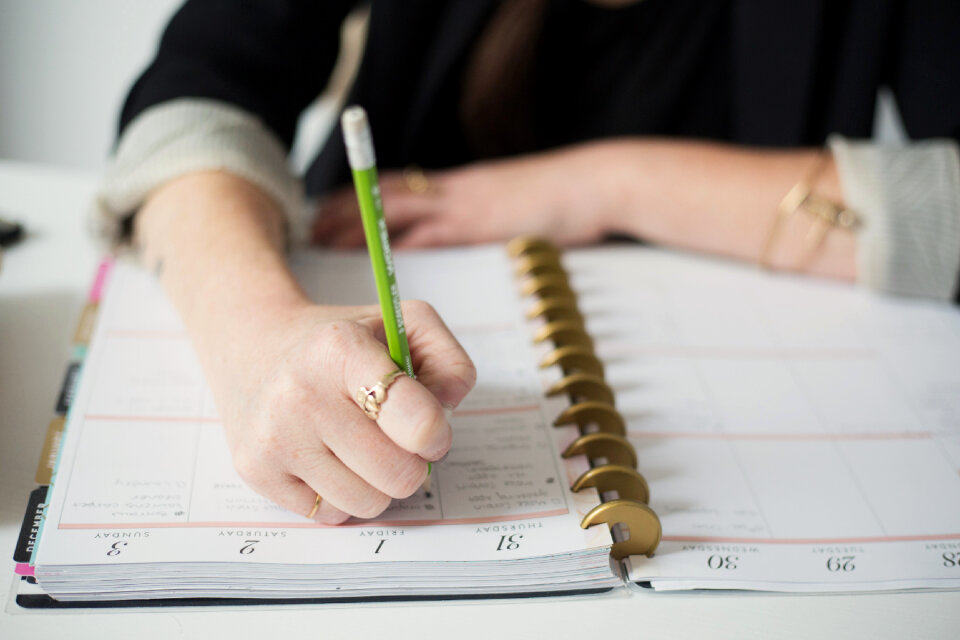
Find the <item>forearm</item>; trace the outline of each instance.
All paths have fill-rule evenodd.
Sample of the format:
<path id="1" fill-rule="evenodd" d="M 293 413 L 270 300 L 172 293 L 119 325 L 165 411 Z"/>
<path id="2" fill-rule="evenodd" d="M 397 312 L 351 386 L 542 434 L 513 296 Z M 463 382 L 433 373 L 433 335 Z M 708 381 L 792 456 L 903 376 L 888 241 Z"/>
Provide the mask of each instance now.
<path id="1" fill-rule="evenodd" d="M 601 213 L 607 232 L 628 234 L 655 243 L 752 261 L 757 261 L 771 232 L 778 204 L 793 185 L 806 176 L 817 161 L 819 150 L 776 151 L 747 149 L 703 143 L 650 140 L 624 140 L 598 144 L 597 151 L 606 155 L 603 190 L 612 196 L 603 199 L 605 211 Z M 806 272 L 848 280 L 855 279 L 856 240 L 852 232 L 837 228 L 830 231 L 810 262 L 802 267 Z M 803 254 L 811 219 L 798 213 L 778 233 L 770 261 L 775 268 L 793 269 Z M 844 201 L 835 166 L 831 157 L 814 185 L 816 194 L 839 203 Z"/>
<path id="2" fill-rule="evenodd" d="M 147 267 L 158 273 L 163 287 L 183 319 L 213 386 L 217 385 L 216 369 L 223 365 L 228 358 L 242 357 L 230 345 L 250 343 L 253 337 L 277 321 L 282 314 L 292 312 L 306 304 L 306 297 L 288 270 L 282 254 L 284 227 L 282 214 L 274 202 L 250 183 L 225 173 L 201 172 L 184 176 L 165 185 L 153 193 L 136 216 L 135 238 Z"/>
<path id="3" fill-rule="evenodd" d="M 354 402 L 355 392 L 397 368 L 377 335 L 383 331 L 378 307 L 312 306 L 286 266 L 282 253 L 284 222 L 277 204 L 250 183 L 225 173 L 207 172 L 186 175 L 156 190 L 137 214 L 134 233 L 148 267 L 158 272 L 164 288 L 186 324 L 210 386 L 238 475 L 253 489 L 291 511 L 330 524 L 343 522 L 349 515 L 371 518 L 386 510 L 392 498 L 405 498 L 417 491 L 427 473 L 427 460 L 437 460 L 450 449 L 451 431 L 441 403 L 456 407 L 470 388 L 475 375 L 469 358 L 433 311 L 424 304 L 405 307 L 414 358 L 420 364 L 418 381 L 404 376 L 394 382 L 378 416 L 365 415 Z"/>

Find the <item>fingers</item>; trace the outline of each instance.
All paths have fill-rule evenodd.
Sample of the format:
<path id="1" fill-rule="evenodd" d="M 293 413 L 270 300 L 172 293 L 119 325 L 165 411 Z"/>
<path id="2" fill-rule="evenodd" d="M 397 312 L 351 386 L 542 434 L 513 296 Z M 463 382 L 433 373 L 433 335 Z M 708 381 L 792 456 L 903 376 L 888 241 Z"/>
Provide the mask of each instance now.
<path id="1" fill-rule="evenodd" d="M 406 249 L 440 247 L 463 244 L 462 233 L 460 229 L 441 220 L 435 219 L 410 227 L 396 237 L 393 243 L 398 249 Z"/>
<path id="2" fill-rule="evenodd" d="M 339 524 L 350 517 L 371 518 L 381 514 L 390 504 L 391 498 L 407 498 L 418 490 L 427 476 L 427 463 L 420 457 L 402 450 L 353 405 L 351 411 L 332 411 L 327 415 L 328 423 L 340 428 L 327 430 L 322 441 L 309 431 L 301 429 L 299 443 L 288 449 L 280 459 L 273 459 L 266 465 L 259 452 L 244 448 L 234 454 L 234 463 L 243 480 L 254 490 L 288 510 L 326 524 Z M 318 493 L 322 498 L 315 513 L 311 515 Z M 278 452 L 274 452 L 267 457 L 274 458 Z"/>
<path id="3" fill-rule="evenodd" d="M 387 390 L 377 422 L 385 435 L 403 450 L 429 460 L 439 459 L 448 452 L 452 439 L 452 434 L 440 402 L 425 386 L 409 377 L 402 376 L 393 381 Z M 343 350 L 344 394 L 352 403 L 359 389 L 363 387 L 370 389 L 385 375 L 397 369 L 384 346 L 370 332 L 352 337 L 353 348 Z"/>
<path id="4" fill-rule="evenodd" d="M 299 478 L 289 475 L 289 484 L 284 488 L 283 499 L 290 504 L 277 503 L 291 511 L 310 517 L 315 521 L 322 524 L 333 525 L 341 524 L 350 518 L 350 514 L 336 507 L 328 500 L 324 499 L 322 494 L 318 493 L 309 485 Z M 319 495 L 319 504 L 317 500 Z"/>
<path id="5" fill-rule="evenodd" d="M 364 246 L 365 242 L 365 234 L 362 226 L 358 220 L 356 225 L 342 227 L 335 233 L 330 234 L 328 241 L 328 246 L 337 249 L 355 249 Z"/>
<path id="6" fill-rule="evenodd" d="M 327 447 L 318 447 L 299 451 L 295 459 L 291 460 L 289 467 L 291 473 L 301 479 L 310 488 L 307 514 L 315 503 L 315 498 L 318 493 L 322 499 L 317 515 L 324 518 L 339 511 L 362 518 L 373 518 L 380 514 L 390 506 L 391 497 L 376 489 L 346 466 Z"/>
<path id="7" fill-rule="evenodd" d="M 416 366 L 418 381 L 433 394 L 444 408 L 451 409 L 457 407 L 476 383 L 476 369 L 469 356 L 431 305 L 421 301 L 405 301 L 402 306 L 408 332 L 407 336 Z"/>
<path id="8" fill-rule="evenodd" d="M 446 201 L 437 195 L 429 193 L 419 194 L 406 191 L 401 192 L 384 192 L 383 195 L 385 219 L 391 231 L 400 230 L 422 221 L 431 219 L 437 216 L 442 216 L 446 211 Z"/>
<path id="9" fill-rule="evenodd" d="M 248 486 L 261 495 L 290 511 L 308 517 L 313 510 L 318 493 L 298 477 L 281 471 L 275 466 L 270 467 L 252 462 L 247 462 L 245 458 L 235 456 L 234 464 L 241 477 Z M 328 501 L 321 500 L 320 504 L 312 517 L 315 521 L 326 524 L 340 524 L 349 518 L 350 514 L 338 508 Z"/>
<path id="10" fill-rule="evenodd" d="M 373 388 L 385 375 L 398 370 L 386 348 L 374 333 L 382 330 L 382 318 L 373 308 L 357 310 L 353 320 L 310 320 L 309 347 L 295 349 L 280 370 L 265 379 L 257 392 L 254 412 L 233 426 L 229 440 L 238 473 L 254 490 L 295 513 L 309 516 L 319 493 L 323 498 L 313 516 L 317 521 L 336 525 L 351 515 L 364 518 L 376 517 L 389 506 L 391 498 L 404 498 L 416 492 L 428 474 L 426 460 L 438 460 L 449 451 L 453 435 L 443 407 L 456 407 L 472 386 L 476 375 L 470 359 L 431 307 L 423 302 L 404 303 L 409 342 L 420 380 L 402 375 L 391 382 L 379 403 L 380 413 L 373 422 L 355 402 L 360 387 Z"/>
<path id="11" fill-rule="evenodd" d="M 376 489 L 393 498 L 402 499 L 413 495 L 422 485 L 427 475 L 427 462 L 422 458 L 403 449 L 387 437 L 378 425 L 361 413 L 354 411 L 350 416 L 338 419 L 338 427 L 327 432 L 324 437 L 324 444 L 348 467 Z"/>
<path id="12" fill-rule="evenodd" d="M 315 243 L 336 248 L 355 248 L 363 245 L 364 239 L 361 219 L 355 193 L 353 187 L 344 187 L 327 196 L 319 205 L 311 237 Z M 391 233 L 398 233 L 413 224 L 443 214 L 446 204 L 439 192 L 415 193 L 410 191 L 400 173 L 390 172 L 381 176 L 380 185 L 384 205 L 385 219 Z"/>

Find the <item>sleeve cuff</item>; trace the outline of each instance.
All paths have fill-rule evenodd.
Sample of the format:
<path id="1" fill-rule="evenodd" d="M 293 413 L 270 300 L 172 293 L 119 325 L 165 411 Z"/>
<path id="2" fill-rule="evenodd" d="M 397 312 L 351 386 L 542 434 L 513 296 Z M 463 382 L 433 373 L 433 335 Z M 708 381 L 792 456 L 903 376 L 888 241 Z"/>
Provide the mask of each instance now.
<path id="1" fill-rule="evenodd" d="M 208 170 L 221 170 L 247 180 L 267 193 L 282 208 L 290 237 L 299 238 L 303 222 L 303 183 L 289 170 L 283 145 L 255 116 L 227 104 L 206 99 L 188 98 L 167 102 L 148 109 L 131 122 L 121 137 L 115 155 L 102 178 L 98 188 L 92 214 L 93 232 L 114 251 L 130 248 L 129 219 L 143 203 L 150 192 L 164 183 L 187 173 Z"/>
<path id="2" fill-rule="evenodd" d="M 885 147 L 869 143 L 849 141 L 839 136 L 832 136 L 829 143 L 835 158 L 847 205 L 862 215 L 863 226 L 858 235 L 857 279 L 868 287 L 891 293 L 951 300 L 957 288 L 960 271 L 960 156 L 956 142 L 951 140 L 930 140 L 903 147 Z"/>

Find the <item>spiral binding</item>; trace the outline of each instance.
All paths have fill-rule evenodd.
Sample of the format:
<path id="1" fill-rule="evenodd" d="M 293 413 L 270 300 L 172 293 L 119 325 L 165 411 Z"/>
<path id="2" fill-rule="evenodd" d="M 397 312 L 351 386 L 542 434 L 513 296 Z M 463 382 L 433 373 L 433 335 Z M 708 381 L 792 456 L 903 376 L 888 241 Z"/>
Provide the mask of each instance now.
<path id="1" fill-rule="evenodd" d="M 660 541 L 662 530 L 659 518 L 649 506 L 649 487 L 643 475 L 638 472 L 636 451 L 626 439 L 625 421 L 615 408 L 614 393 L 604 379 L 603 364 L 596 355 L 574 292 L 562 264 L 560 250 L 542 238 L 516 238 L 507 245 L 508 252 L 515 261 L 515 270 L 523 295 L 538 298 L 528 311 L 527 318 L 542 318 L 545 322 L 535 333 L 534 342 L 553 342 L 554 348 L 540 364 L 541 368 L 560 366 L 564 377 L 547 390 L 547 396 L 567 395 L 572 403 L 556 418 L 555 426 L 577 424 L 581 435 L 561 454 L 565 458 L 585 454 L 592 466 L 573 483 L 571 490 L 577 492 L 593 487 L 601 494 L 616 490 L 619 498 L 600 503 L 583 518 L 581 526 L 585 528 L 602 523 L 612 527 L 618 523 L 627 528 L 629 538 L 613 543 L 610 554 L 618 560 L 631 555 L 652 555 Z"/>

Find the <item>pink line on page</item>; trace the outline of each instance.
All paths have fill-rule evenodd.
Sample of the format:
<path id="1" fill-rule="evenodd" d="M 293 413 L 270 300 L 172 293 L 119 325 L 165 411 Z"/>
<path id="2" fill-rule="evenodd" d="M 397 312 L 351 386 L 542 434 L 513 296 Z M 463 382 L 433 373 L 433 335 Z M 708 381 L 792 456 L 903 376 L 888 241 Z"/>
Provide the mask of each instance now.
<path id="1" fill-rule="evenodd" d="M 630 430 L 627 435 L 631 438 L 677 439 L 734 440 L 787 441 L 835 441 L 858 440 L 894 440 L 905 439 L 910 440 L 931 439 L 933 434 L 929 432 L 857 433 L 715 433 L 708 432 L 704 433 L 652 432 Z"/>
<path id="2" fill-rule="evenodd" d="M 186 330 L 145 330 L 114 329 L 106 331 L 108 336 L 116 338 L 164 339 L 186 340 L 190 338 Z"/>
<path id="3" fill-rule="evenodd" d="M 507 413 L 515 413 L 535 411 L 540 409 L 539 405 L 532 404 L 528 405 L 507 407 L 495 407 L 491 408 L 456 410 L 453 415 L 458 416 L 485 415 Z"/>
<path id="4" fill-rule="evenodd" d="M 18 575 L 31 577 L 35 577 L 35 572 L 34 567 L 26 563 L 17 563 L 15 566 L 15 574 Z"/>
<path id="5" fill-rule="evenodd" d="M 326 525 L 308 521 L 284 523 L 272 522 L 234 522 L 138 523 L 60 523 L 58 529 L 103 529 L 162 528 L 220 528 L 235 527 L 286 528 L 334 528 L 357 527 L 398 526 L 423 526 L 494 523 L 564 515 L 570 512 L 566 508 L 549 511 L 493 517 L 486 516 L 480 517 L 437 520 L 385 520 L 351 521 L 338 525 Z"/>
<path id="6" fill-rule="evenodd" d="M 220 418 L 216 418 L 196 416 L 146 416 L 99 414 L 86 414 L 85 419 L 90 420 L 136 422 L 185 422 L 208 423 L 221 423 Z M 466 416 L 529 412 L 539 410 L 539 405 L 531 405 L 487 408 L 470 410 L 459 410 L 454 412 L 454 416 Z"/>
<path id="7" fill-rule="evenodd" d="M 214 418 L 194 416 L 136 416 L 114 415 L 87 414 L 84 419 L 88 420 L 111 421 L 136 422 L 180 422 L 203 423 L 219 423 L 222 421 L 218 418 Z"/>
<path id="8" fill-rule="evenodd" d="M 858 537 L 846 538 L 747 538 L 712 536 L 663 536 L 662 541 L 679 542 L 702 542 L 787 545 L 794 544 L 844 544 L 923 541 L 954 540 L 960 540 L 960 533 L 951 533 L 949 534 L 893 536 Z"/>
<path id="9" fill-rule="evenodd" d="M 705 358 L 714 359 L 758 359 L 762 360 L 773 359 L 777 360 L 784 359 L 812 360 L 829 359 L 868 359 L 877 357 L 876 350 L 856 347 L 850 348 L 799 348 L 753 347 L 722 347 L 662 345 L 639 346 L 628 343 L 611 342 L 602 344 L 601 353 L 615 353 L 619 355 Z"/>
<path id="10" fill-rule="evenodd" d="M 113 260 L 109 258 L 105 258 L 100 263 L 93 283 L 89 292 L 88 298 L 92 302 L 98 302 L 100 301 L 113 265 Z"/>

